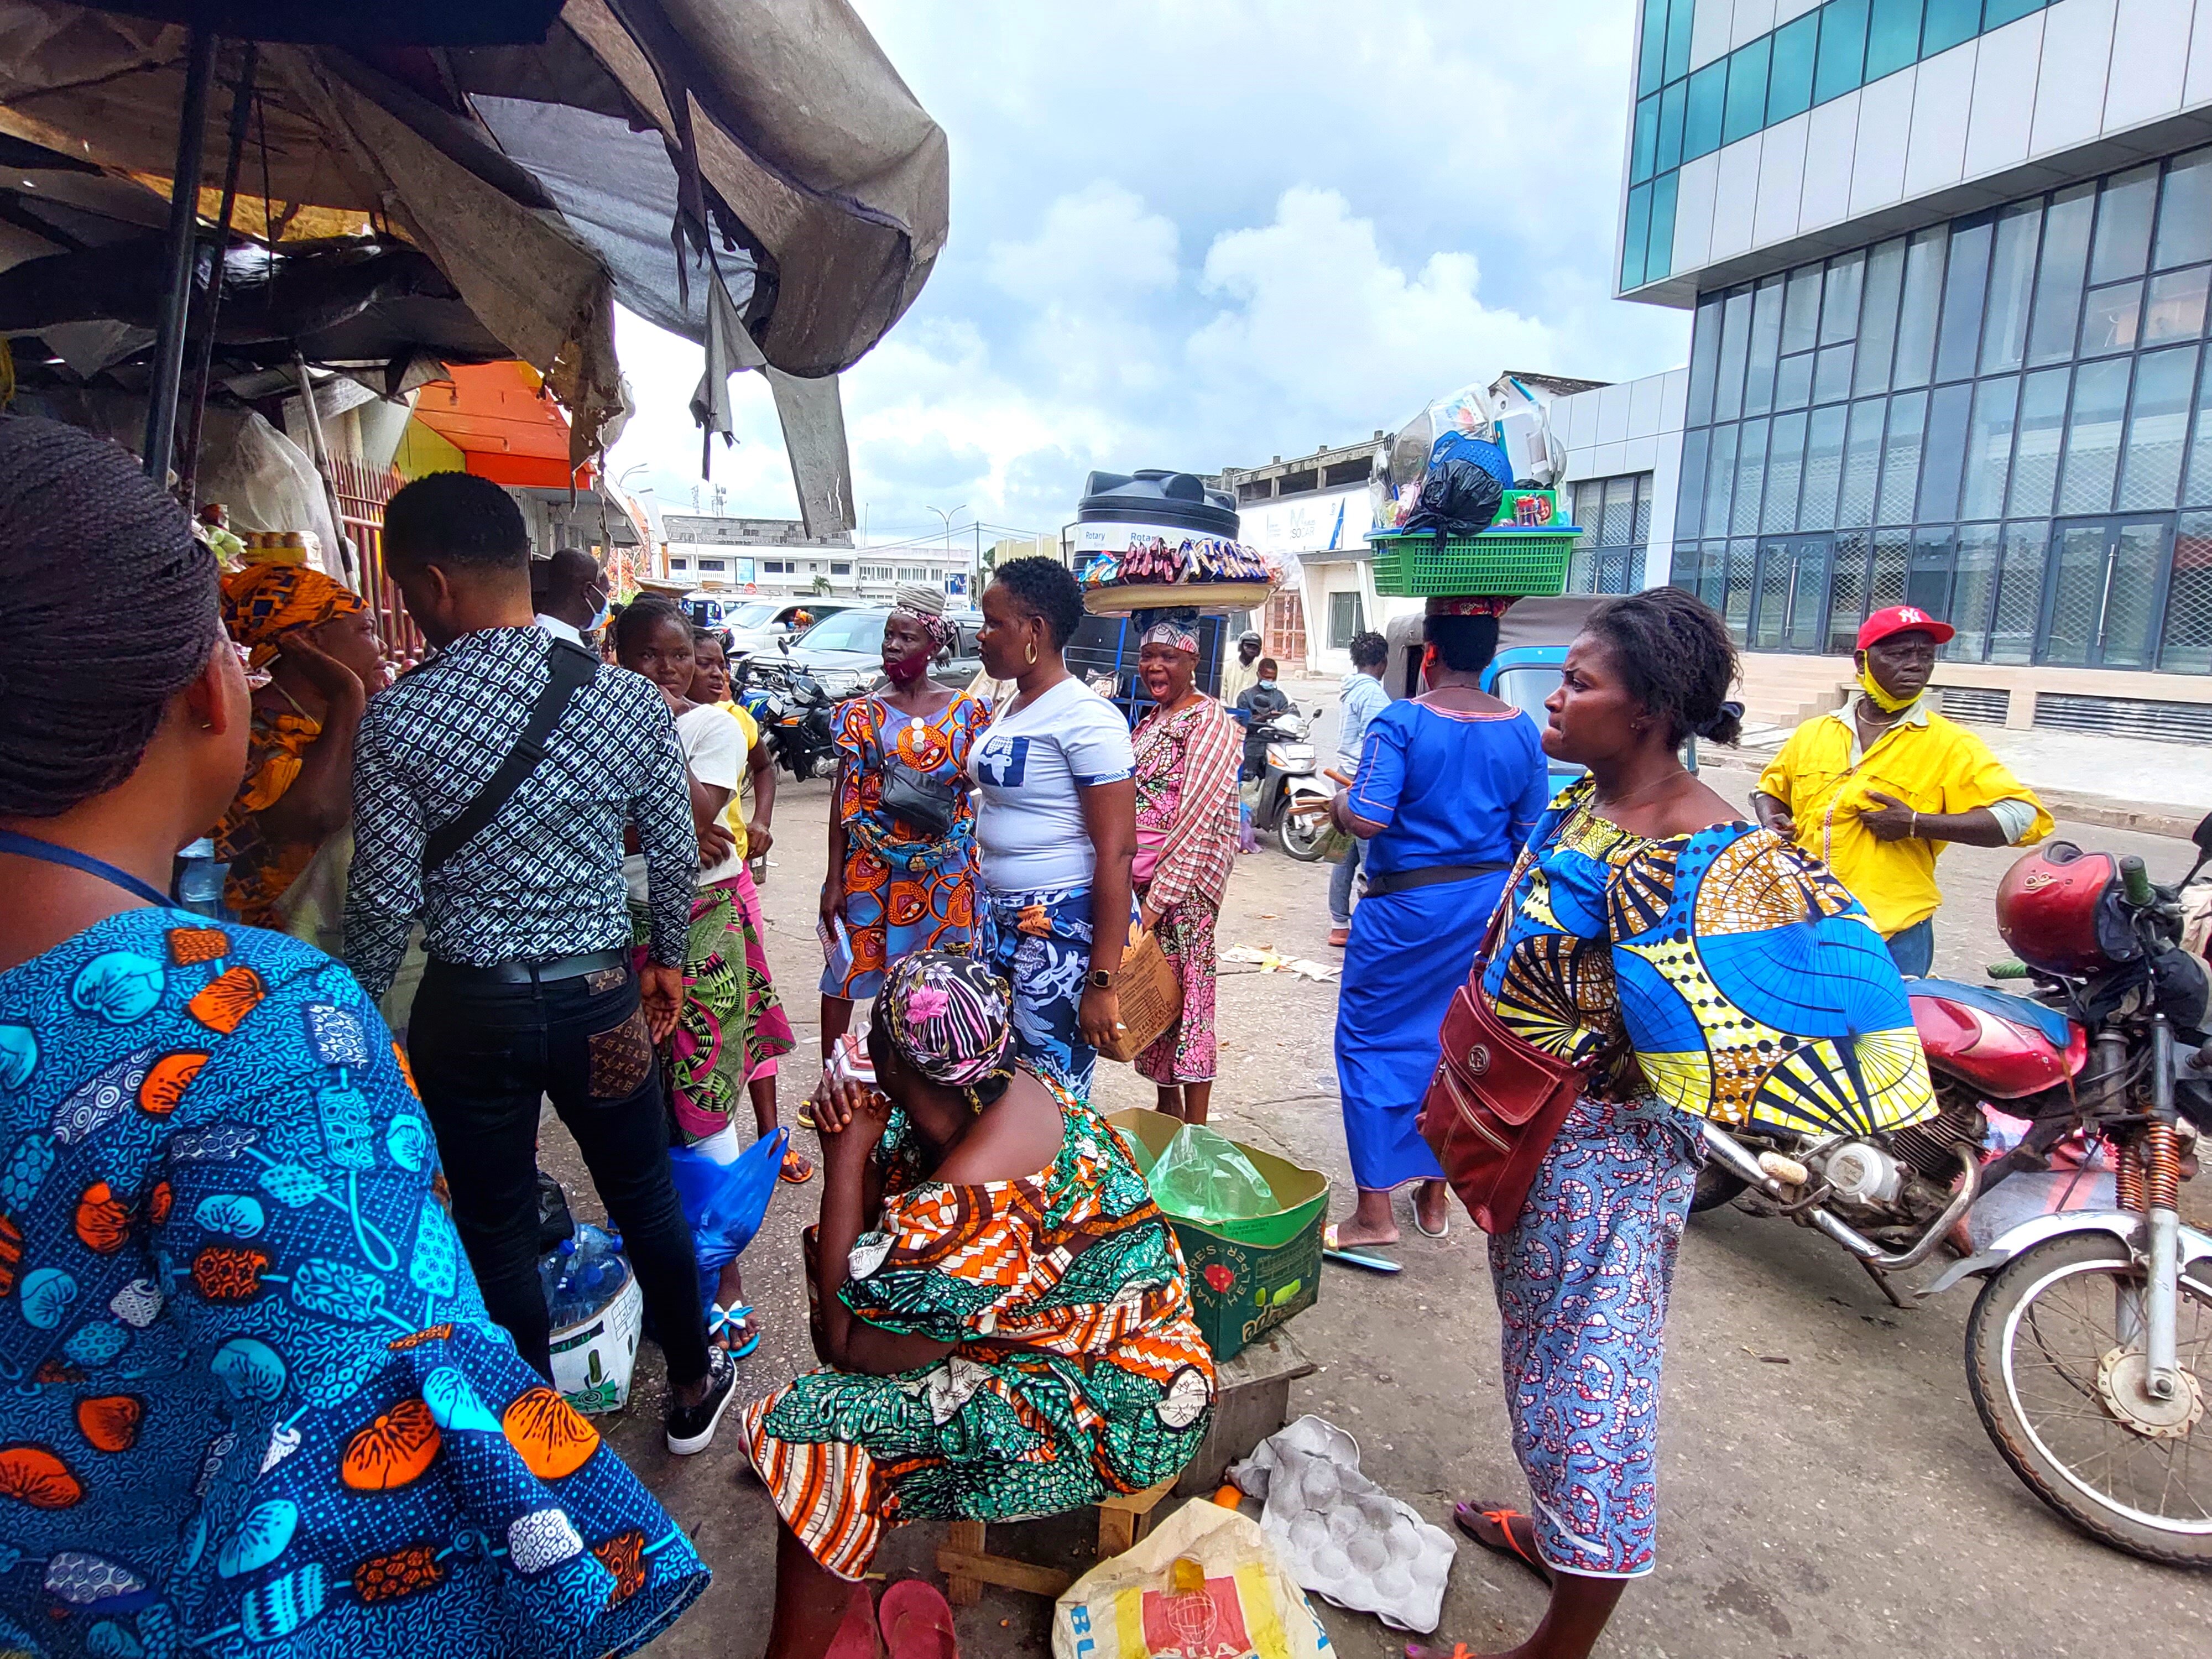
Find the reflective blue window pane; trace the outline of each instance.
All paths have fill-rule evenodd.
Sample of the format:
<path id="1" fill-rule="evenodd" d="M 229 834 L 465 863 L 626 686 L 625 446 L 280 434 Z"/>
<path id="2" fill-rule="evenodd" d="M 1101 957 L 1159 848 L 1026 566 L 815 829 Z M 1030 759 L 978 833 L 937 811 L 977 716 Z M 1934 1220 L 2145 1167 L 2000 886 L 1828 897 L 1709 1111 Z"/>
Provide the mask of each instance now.
<path id="1" fill-rule="evenodd" d="M 1984 315 L 1984 306 L 1994 226 L 1985 222 L 1955 232 L 1952 239 L 1942 306 L 1941 334 L 1934 377 L 1940 381 L 1965 378 L 1974 373 Z"/>
<path id="2" fill-rule="evenodd" d="M 1773 422 L 1771 434 L 1760 529 L 1768 533 L 1788 532 L 1796 529 L 1807 419 L 1802 411 L 1778 416 Z"/>
<path id="3" fill-rule="evenodd" d="M 1724 534 L 1731 520 L 1733 495 L 1740 428 L 1734 424 L 1714 428 L 1711 449 L 1707 467 L 1704 529 L 1709 534 Z"/>
<path id="4" fill-rule="evenodd" d="M 1983 0 L 1927 0 L 1920 55 L 1928 58 L 1974 37 L 1978 31 Z"/>
<path id="5" fill-rule="evenodd" d="M 1814 410 L 1809 420 L 1798 524 L 1801 530 L 1817 531 L 1830 529 L 1835 525 L 1838 489 L 1842 476 L 1848 410 L 1841 404 Z"/>
<path id="6" fill-rule="evenodd" d="M 1813 396 L 1816 404 L 1841 401 L 1850 395 L 1854 347 L 1850 342 L 1824 348 L 1818 353 Z"/>
<path id="7" fill-rule="evenodd" d="M 1814 88 L 1814 103 L 1825 103 L 1862 85 L 1869 13 L 1869 0 L 1832 0 L 1816 12 L 1820 26 Z"/>
<path id="8" fill-rule="evenodd" d="M 2025 360 L 2036 254 L 2042 216 L 2039 200 L 2008 209 L 1996 222 L 1979 368 L 1984 374 L 2018 369 Z"/>
<path id="9" fill-rule="evenodd" d="M 1765 122 L 1771 125 L 1806 110 L 1811 105 L 1819 24 L 1817 10 L 1799 16 L 1774 32 Z"/>
<path id="10" fill-rule="evenodd" d="M 2033 661 L 2034 643 L 2040 615 L 2049 537 L 2048 523 L 2008 524 L 2004 531 L 1995 607 L 1991 617 L 1988 659 L 1997 663 L 2024 664 Z"/>
<path id="11" fill-rule="evenodd" d="M 1744 422 L 1739 441 L 1735 490 L 1730 522 L 1733 534 L 1752 534 L 1758 529 L 1762 486 L 1765 481 L 1768 424 L 1765 419 Z"/>
<path id="12" fill-rule="evenodd" d="M 2138 362 L 2132 394 L 2117 505 L 2120 511 L 2166 510 L 2176 506 L 2185 451 L 2198 351 L 2195 344 L 2146 354 Z"/>
<path id="13" fill-rule="evenodd" d="M 2047 515 L 2053 505 L 2070 375 L 2068 368 L 2057 368 L 2029 374 L 2024 379 L 2017 422 L 2017 442 L 2007 511 L 2010 516 Z"/>
<path id="14" fill-rule="evenodd" d="M 2212 289 L 2212 266 L 2200 265 L 2193 269 L 2166 272 L 2151 279 L 2147 289 L 2142 336 L 2146 345 L 2163 341 L 2195 338 L 2203 332 L 2207 313 L 2208 289 Z"/>
<path id="15" fill-rule="evenodd" d="M 1660 94 L 1656 166 L 1662 172 L 1678 167 L 1682 160 L 1684 117 L 1686 97 L 1686 82 L 1674 82 Z"/>
<path id="16" fill-rule="evenodd" d="M 1752 315 L 1743 407 L 1746 415 L 1761 415 L 1771 410 L 1773 376 L 1778 360 L 1784 295 L 1784 279 L 1778 276 L 1765 279 L 1758 285 Z"/>
<path id="17" fill-rule="evenodd" d="M 2160 169 L 2154 162 L 2106 179 L 2100 200 L 2096 230 L 2093 246 L 2089 281 L 2092 285 L 2142 274 L 2148 261 Z"/>
<path id="18" fill-rule="evenodd" d="M 2185 505 L 2212 505 L 2212 352 L 2206 353 L 2197 392 L 2193 433 L 2182 499 Z M 2206 547 L 2207 581 L 2212 583 L 2212 546 Z"/>
<path id="19" fill-rule="evenodd" d="M 1722 143 L 1729 144 L 1759 131 L 1764 125 L 1772 37 L 1763 36 L 1735 51 L 1729 56 L 1729 78 Z"/>
<path id="20" fill-rule="evenodd" d="M 1714 397 L 1714 420 L 1732 421 L 1741 416 L 1753 301 L 1751 290 L 1747 287 L 1730 294 L 1726 301 Z"/>
<path id="21" fill-rule="evenodd" d="M 1702 67 L 1688 76 L 1684 136 L 1684 161 L 1688 161 L 1715 151 L 1720 147 L 1726 95 L 1728 61 L 1723 58 Z"/>
<path id="22" fill-rule="evenodd" d="M 1640 184 L 1628 193 L 1624 228 L 1620 288 L 1624 293 L 1640 286 L 1644 280 L 1644 269 L 1650 222 L 1650 185 Z"/>
<path id="23" fill-rule="evenodd" d="M 1790 274 L 1780 350 L 1786 355 L 1807 349 L 1817 343 L 1823 270 L 1818 264 L 1801 267 Z"/>
<path id="24" fill-rule="evenodd" d="M 2159 215 L 2154 264 L 2160 270 L 2212 258 L 2212 147 L 2176 158 L 2169 166 L 2164 183 Z"/>
<path id="25" fill-rule="evenodd" d="M 1819 340 L 1825 346 L 1855 338 L 1857 331 L 1865 262 L 1864 252 L 1856 252 L 1831 260 L 1827 270 Z"/>
<path id="26" fill-rule="evenodd" d="M 1692 428 L 1707 423 L 1712 417 L 1713 392 L 1722 316 L 1722 299 L 1717 295 L 1701 298 L 1696 311 L 1689 362 L 1686 421 Z"/>
<path id="27" fill-rule="evenodd" d="M 1704 514 L 1704 483 L 1708 447 L 1711 434 L 1705 428 L 1693 428 L 1684 434 L 1681 455 L 1676 523 L 1674 534 L 1678 541 L 1692 541 L 1700 534 Z"/>
<path id="28" fill-rule="evenodd" d="M 2027 361 L 2031 367 L 2063 362 L 2073 357 L 2095 202 L 2094 182 L 2069 187 L 2054 197 L 2045 216 L 2044 241 L 2030 329 Z"/>
<path id="29" fill-rule="evenodd" d="M 1939 226 L 1913 235 L 1907 252 L 1892 385 L 1900 388 L 1925 385 L 1930 375 L 1938 324 L 1942 278 L 1948 234 L 1948 226 Z"/>
<path id="30" fill-rule="evenodd" d="M 1969 383 L 1941 386 L 1931 396 L 1923 447 L 1923 459 L 1916 519 L 1922 523 L 1952 521 L 1957 515 L 1969 409 L 1973 388 Z"/>
<path id="31" fill-rule="evenodd" d="M 1641 182 L 1651 177 L 1656 167 L 1659 98 L 1656 94 L 1640 100 L 1634 108 L 1630 178 L 1632 182 Z"/>
<path id="32" fill-rule="evenodd" d="M 1923 0 L 1872 0 L 1863 79 L 1870 83 L 1917 61 L 1922 24 Z"/>
<path id="33" fill-rule="evenodd" d="M 2084 307 L 2080 356 L 2086 358 L 2133 349 L 2138 338 L 2144 284 L 2139 280 L 2131 280 L 2091 290 Z"/>
<path id="34" fill-rule="evenodd" d="M 1648 248 L 1644 280 L 1648 283 L 1656 281 L 1671 272 L 1671 250 L 1674 238 L 1679 174 L 1669 171 L 1653 181 Z"/>
<path id="35" fill-rule="evenodd" d="M 1983 29 L 1984 33 L 2044 8 L 2051 0 L 1987 0 L 1984 9 Z"/>
<path id="36" fill-rule="evenodd" d="M 1876 246 L 1869 254 L 1864 283 L 1864 296 L 1853 388 L 1859 396 L 1883 392 L 1889 388 L 1906 245 L 1902 237 Z"/>
<path id="37" fill-rule="evenodd" d="M 1668 9 L 1668 0 L 1644 0 L 1638 58 L 1638 90 L 1640 94 L 1656 90 L 1662 77 Z"/>
<path id="38" fill-rule="evenodd" d="M 2007 376 L 1984 380 L 1977 386 L 1967 436 L 1964 480 L 1959 516 L 1966 520 L 1994 519 L 2002 515 L 2020 386 L 2016 377 Z"/>
<path id="39" fill-rule="evenodd" d="M 1695 0 L 1672 0 L 1666 34 L 1663 78 L 1668 81 L 1678 80 L 1686 73 L 1691 49 Z"/>
<path id="40" fill-rule="evenodd" d="M 1778 369 L 1773 406 L 1778 410 L 1805 408 L 1811 399 L 1814 355 L 1808 352 L 1782 359 Z"/>
<path id="41" fill-rule="evenodd" d="M 2112 510 L 2131 366 L 2130 359 L 2118 359 L 2082 365 L 2076 372 L 2060 483 L 2058 512 L 2067 515 L 2104 513 Z"/>
<path id="42" fill-rule="evenodd" d="M 1947 660 L 1979 662 L 1986 653 L 1990 611 L 1995 597 L 1998 557 L 2002 544 L 2002 527 L 1993 524 L 1966 526 L 1960 532 L 1954 556 L 1954 578 L 1947 618 L 1958 631 L 1942 653 Z"/>
<path id="43" fill-rule="evenodd" d="M 1836 520 L 1838 529 L 1868 526 L 1873 520 L 1886 411 L 1885 400 L 1876 398 L 1851 404 Z"/>
<path id="44" fill-rule="evenodd" d="M 1884 525 L 1911 524 L 1917 498 L 1922 449 L 1926 422 L 1927 393 L 1917 392 L 1893 397 L 1884 447 L 1882 474 L 1876 505 L 1875 523 Z"/>

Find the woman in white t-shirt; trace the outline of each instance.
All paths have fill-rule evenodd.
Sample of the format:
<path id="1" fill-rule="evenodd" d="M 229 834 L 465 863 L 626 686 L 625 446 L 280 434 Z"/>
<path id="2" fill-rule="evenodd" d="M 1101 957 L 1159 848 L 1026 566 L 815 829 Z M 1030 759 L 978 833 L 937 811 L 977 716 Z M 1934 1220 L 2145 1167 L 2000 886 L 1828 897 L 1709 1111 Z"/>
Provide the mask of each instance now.
<path id="1" fill-rule="evenodd" d="M 1021 1054 L 1087 1100 L 1097 1047 L 1110 1040 L 1120 1024 L 1115 980 L 1133 917 L 1131 862 L 1135 848 L 1133 751 L 1127 726 L 1118 710 L 1069 674 L 1062 653 L 1085 613 L 1074 575 L 1055 560 L 1033 556 L 1001 564 L 983 598 L 979 651 L 987 673 L 1018 687 L 973 753 L 972 769 L 982 798 L 976 823 L 982 889 L 980 952 L 1012 986 L 1017 1043 Z"/>

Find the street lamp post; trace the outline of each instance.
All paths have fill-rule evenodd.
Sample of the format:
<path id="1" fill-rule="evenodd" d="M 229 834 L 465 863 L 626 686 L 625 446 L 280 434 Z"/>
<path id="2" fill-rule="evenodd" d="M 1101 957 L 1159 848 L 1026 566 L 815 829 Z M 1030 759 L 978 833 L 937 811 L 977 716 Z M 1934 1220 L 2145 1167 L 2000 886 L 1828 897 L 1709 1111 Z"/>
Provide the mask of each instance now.
<path id="1" fill-rule="evenodd" d="M 931 507 L 927 508 L 941 518 L 944 526 L 945 554 L 949 563 L 951 553 L 951 520 L 962 511 L 966 510 L 967 504 L 963 503 L 949 511 Z M 966 585 L 971 591 L 964 596 L 971 606 L 975 603 L 972 590 L 975 574 L 972 570 L 969 573 Z"/>

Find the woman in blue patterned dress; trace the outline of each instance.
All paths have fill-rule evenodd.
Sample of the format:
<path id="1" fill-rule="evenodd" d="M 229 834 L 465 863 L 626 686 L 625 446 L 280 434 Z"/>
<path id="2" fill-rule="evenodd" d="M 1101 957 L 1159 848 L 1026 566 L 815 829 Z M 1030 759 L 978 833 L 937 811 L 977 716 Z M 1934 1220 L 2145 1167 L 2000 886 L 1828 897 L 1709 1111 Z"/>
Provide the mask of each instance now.
<path id="1" fill-rule="evenodd" d="M 1668 1293 L 1700 1152 L 1700 1119 L 1859 1133 L 1896 1127 L 1936 1109 L 1902 982 L 1865 913 L 1824 868 L 1773 833 L 1753 827 L 1680 763 L 1684 737 L 1733 741 L 1741 710 L 1722 702 L 1735 672 L 1735 653 L 1720 618 L 1686 593 L 1661 588 L 1615 601 L 1593 615 L 1569 653 L 1542 738 L 1547 753 L 1589 769 L 1545 812 L 1508 885 L 1509 921 L 1501 947 L 1478 971 L 1482 994 L 1509 1028 L 1557 1057 L 1590 1062 L 1584 1093 L 1566 1119 L 1514 1224 L 1489 1241 L 1515 1449 L 1530 1485 L 1533 1512 L 1462 1503 L 1455 1519 L 1478 1543 L 1524 1562 L 1553 1586 L 1547 1617 L 1512 1659 L 1586 1659 L 1626 1583 L 1653 1567 L 1657 1406 Z"/>
<path id="2" fill-rule="evenodd" d="M 122 450 L 71 428 L 0 416 L 0 676 L 15 691 L 0 703 L 0 1651 L 118 1659 L 258 1650 L 295 1659 L 623 1654 L 653 1640 L 706 1584 L 692 1546 L 591 1426 L 525 1364 L 488 1316 L 447 1210 L 434 1139 L 392 1036 L 346 969 L 291 938 L 182 913 L 165 896 L 173 854 L 222 814 L 241 774 L 251 709 L 244 672 L 216 618 L 216 568 L 177 507 Z"/>

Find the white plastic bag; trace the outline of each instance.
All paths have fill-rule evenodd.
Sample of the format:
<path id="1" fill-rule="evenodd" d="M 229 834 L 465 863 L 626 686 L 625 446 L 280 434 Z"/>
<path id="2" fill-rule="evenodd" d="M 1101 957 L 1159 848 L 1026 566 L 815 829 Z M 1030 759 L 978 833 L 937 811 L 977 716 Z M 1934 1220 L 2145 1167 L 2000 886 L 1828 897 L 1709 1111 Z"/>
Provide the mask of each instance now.
<path id="1" fill-rule="evenodd" d="M 1257 1524 L 1234 1510 L 1200 1498 L 1187 1504 L 1133 1548 L 1096 1566 L 1060 1598 L 1054 1613 L 1054 1659 L 1319 1659 L 1332 1650 L 1327 1632 Z"/>

